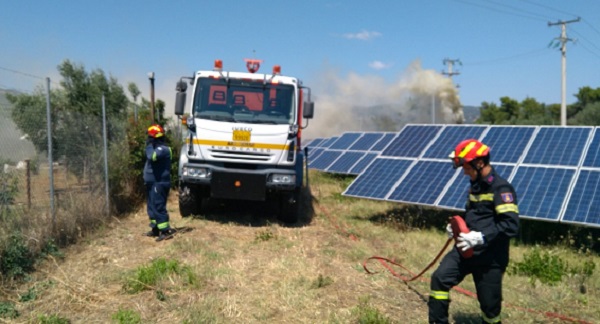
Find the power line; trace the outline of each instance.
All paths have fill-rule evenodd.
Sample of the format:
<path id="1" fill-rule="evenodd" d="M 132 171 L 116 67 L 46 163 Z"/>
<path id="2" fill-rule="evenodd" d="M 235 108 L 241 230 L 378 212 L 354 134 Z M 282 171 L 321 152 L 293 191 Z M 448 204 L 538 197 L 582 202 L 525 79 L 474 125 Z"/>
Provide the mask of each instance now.
<path id="1" fill-rule="evenodd" d="M 547 19 L 540 18 L 539 15 L 535 14 L 535 16 L 528 15 L 517 13 L 513 11 L 509 11 L 496 8 L 484 5 L 480 3 L 476 3 L 470 2 L 466 0 L 453 0 L 455 1 L 474 6 L 479 7 L 498 12 L 511 15 L 539 21 L 546 21 Z"/>
<path id="2" fill-rule="evenodd" d="M 11 69 L 0 66 L 0 69 L 3 70 L 17 74 L 23 75 L 29 77 L 38 79 L 43 80 L 45 80 L 45 78 L 24 72 Z"/>
<path id="3" fill-rule="evenodd" d="M 502 7 L 505 7 L 514 10 L 518 12 L 522 12 L 530 15 L 535 17 L 539 17 L 540 19 L 545 20 L 552 17 L 550 17 L 533 12 L 524 10 L 525 9 L 515 7 L 504 3 L 491 0 L 488 0 L 488 2 L 490 2 Z"/>
<path id="4" fill-rule="evenodd" d="M 538 3 L 530 0 L 523 0 L 523 1 L 540 7 L 558 12 L 564 14 L 570 15 L 575 17 L 579 16 L 568 12 L 551 7 L 547 5 Z"/>
<path id="5" fill-rule="evenodd" d="M 498 58 L 487 60 L 472 62 L 467 62 L 464 64 L 470 66 L 477 65 L 484 65 L 493 63 L 497 63 L 501 61 L 506 61 L 528 56 L 532 56 L 539 53 L 544 52 L 548 53 L 548 52 L 547 48 L 541 48 L 543 49 L 538 49 L 523 53 L 510 56 L 506 57 Z"/>

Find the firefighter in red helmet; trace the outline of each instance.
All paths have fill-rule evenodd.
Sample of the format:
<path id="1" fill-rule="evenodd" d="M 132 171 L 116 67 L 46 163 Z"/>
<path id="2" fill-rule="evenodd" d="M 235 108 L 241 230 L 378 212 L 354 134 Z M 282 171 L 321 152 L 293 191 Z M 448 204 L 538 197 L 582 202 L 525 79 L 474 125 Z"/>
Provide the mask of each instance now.
<path id="1" fill-rule="evenodd" d="M 172 155 L 172 150 L 165 142 L 165 132 L 162 126 L 155 124 L 149 127 L 147 131 L 146 150 L 146 160 L 143 175 L 147 193 L 147 211 L 150 221 L 151 230 L 144 235 L 156 237 L 156 241 L 161 241 L 167 239 L 172 238 L 174 231 L 170 228 L 169 217 L 166 206 L 171 184 L 170 172 Z"/>
<path id="2" fill-rule="evenodd" d="M 470 273 L 473 277 L 482 314 L 482 323 L 501 323 L 502 283 L 503 275 L 509 261 L 509 240 L 517 235 L 519 227 L 517 196 L 512 185 L 496 173 L 490 162 L 490 148 L 476 139 L 469 139 L 459 143 L 449 156 L 454 168 L 462 167 L 464 175 L 470 178 L 470 187 L 467 199 L 464 218 L 468 231 L 459 234 L 455 246 L 442 260 L 432 276 L 430 287 L 431 291 L 428 302 L 429 314 L 429 323 L 448 323 L 448 313 L 451 288 L 457 285 Z M 472 256 L 466 257 L 460 253 L 468 250 L 473 249 Z M 449 223 L 447 229 L 449 237 L 454 234 Z"/>

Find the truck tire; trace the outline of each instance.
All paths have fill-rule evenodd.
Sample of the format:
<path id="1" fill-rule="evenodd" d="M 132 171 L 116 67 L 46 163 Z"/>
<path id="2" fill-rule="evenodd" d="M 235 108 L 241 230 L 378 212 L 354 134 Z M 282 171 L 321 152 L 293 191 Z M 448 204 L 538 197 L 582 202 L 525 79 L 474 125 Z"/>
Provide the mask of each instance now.
<path id="1" fill-rule="evenodd" d="M 198 193 L 194 191 L 192 187 L 182 184 L 179 188 L 179 210 L 182 217 L 187 217 L 193 215 L 199 215 L 201 212 L 202 196 Z"/>
<path id="2" fill-rule="evenodd" d="M 301 198 L 300 189 L 298 188 L 290 193 L 282 193 L 279 198 L 279 212 L 278 219 L 285 223 L 295 223 L 298 221 L 300 213 L 300 207 L 302 204 L 300 200 Z"/>

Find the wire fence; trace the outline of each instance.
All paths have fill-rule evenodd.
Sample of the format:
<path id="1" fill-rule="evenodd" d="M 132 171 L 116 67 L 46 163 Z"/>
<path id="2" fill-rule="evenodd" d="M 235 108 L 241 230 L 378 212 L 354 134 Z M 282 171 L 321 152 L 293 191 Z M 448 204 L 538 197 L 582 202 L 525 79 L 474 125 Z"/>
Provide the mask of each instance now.
<path id="1" fill-rule="evenodd" d="M 107 215 L 110 211 L 109 201 L 108 164 L 108 155 L 113 154 L 123 154 L 123 152 L 114 152 L 111 144 L 126 137 L 126 120 L 105 115 L 106 109 L 103 96 L 101 106 L 89 112 L 76 112 L 55 106 L 48 95 L 45 102 L 34 102 L 26 106 L 26 111 L 15 112 L 7 100 L 0 101 L 0 215 L 3 222 L 8 218 L 24 218 L 30 215 L 46 215 L 54 225 L 57 211 L 77 202 L 102 202 L 98 208 Z"/>

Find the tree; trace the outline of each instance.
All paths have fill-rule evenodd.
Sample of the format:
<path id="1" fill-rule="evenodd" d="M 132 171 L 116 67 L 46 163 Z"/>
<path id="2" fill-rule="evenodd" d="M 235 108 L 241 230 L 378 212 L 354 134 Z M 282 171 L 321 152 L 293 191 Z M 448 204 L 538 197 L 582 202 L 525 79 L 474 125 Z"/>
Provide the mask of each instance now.
<path id="1" fill-rule="evenodd" d="M 575 96 L 578 100 L 577 102 L 569 106 L 567 112 L 567 117 L 571 118 L 575 116 L 584 109 L 585 109 L 587 105 L 598 102 L 600 102 L 600 88 L 593 89 L 588 86 L 579 89 L 579 92 Z"/>
<path id="2" fill-rule="evenodd" d="M 590 103 L 585 106 L 579 113 L 569 120 L 569 124 L 574 125 L 587 125 L 591 126 L 600 125 L 600 102 L 596 102 L 594 103 Z"/>

